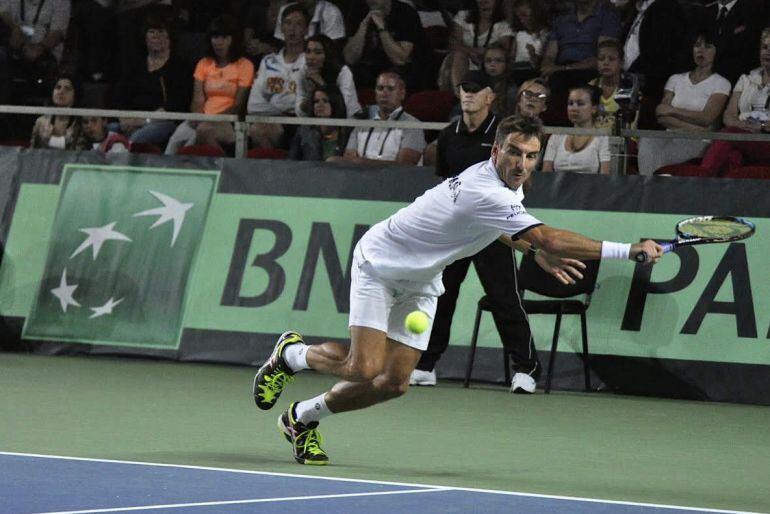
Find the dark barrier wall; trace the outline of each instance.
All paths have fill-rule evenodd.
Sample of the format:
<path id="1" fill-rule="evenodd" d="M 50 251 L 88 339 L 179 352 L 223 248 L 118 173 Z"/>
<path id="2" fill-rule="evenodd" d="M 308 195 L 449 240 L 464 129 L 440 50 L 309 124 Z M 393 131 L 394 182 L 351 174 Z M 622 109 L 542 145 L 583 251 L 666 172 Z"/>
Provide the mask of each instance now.
<path id="1" fill-rule="evenodd" d="M 4 149 L 0 153 L 0 196 L 3 206 L 0 228 L 4 252 L 0 274 L 0 311 L 4 325 L 3 347 L 50 353 L 136 354 L 184 360 L 255 364 L 266 358 L 277 334 L 289 328 L 301 331 L 311 341 L 347 338 L 349 264 L 353 246 L 369 226 L 395 212 L 437 181 L 428 168 L 362 168 L 318 163 L 128 155 Z M 678 219 L 699 214 L 742 215 L 757 223 L 757 236 L 745 242 L 682 249 L 653 268 L 629 262 L 602 261 L 597 289 L 588 315 L 595 386 L 617 392 L 769 404 L 766 392 L 770 383 L 770 236 L 770 183 L 743 181 L 539 174 L 524 204 L 544 222 L 607 240 L 667 239 Z M 452 346 L 439 365 L 439 376 L 459 378 L 463 373 L 476 302 L 483 293 L 474 274 L 464 284 L 452 332 Z M 569 389 L 581 387 L 581 365 L 573 353 L 581 343 L 578 323 L 564 322 L 554 387 Z M 474 379 L 496 381 L 503 379 L 502 354 L 490 315 L 483 319 Z M 531 320 L 539 350 L 549 348 L 554 318 L 534 315 Z"/>

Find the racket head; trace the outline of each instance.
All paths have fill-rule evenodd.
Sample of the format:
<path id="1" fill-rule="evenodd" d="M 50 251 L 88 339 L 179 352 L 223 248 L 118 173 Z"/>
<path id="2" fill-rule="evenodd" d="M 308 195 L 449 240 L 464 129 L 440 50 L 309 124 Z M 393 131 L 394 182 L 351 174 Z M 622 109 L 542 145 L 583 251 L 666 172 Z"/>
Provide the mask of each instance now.
<path id="1" fill-rule="evenodd" d="M 676 228 L 677 237 L 680 242 L 686 242 L 692 240 L 696 240 L 700 243 L 731 242 L 745 239 L 752 236 L 755 232 L 756 228 L 753 223 L 743 218 L 726 216 L 700 216 L 683 220 L 677 223 Z"/>

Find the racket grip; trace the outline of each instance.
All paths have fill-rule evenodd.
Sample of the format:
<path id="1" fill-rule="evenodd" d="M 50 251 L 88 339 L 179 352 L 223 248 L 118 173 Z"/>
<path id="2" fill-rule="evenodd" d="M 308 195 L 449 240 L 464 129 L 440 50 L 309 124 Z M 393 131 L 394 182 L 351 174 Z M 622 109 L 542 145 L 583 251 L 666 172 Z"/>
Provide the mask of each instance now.
<path id="1" fill-rule="evenodd" d="M 661 242 L 660 244 L 663 250 L 663 254 L 673 251 L 677 246 L 675 242 Z M 647 253 L 641 252 L 635 256 L 635 260 L 640 263 L 645 263 L 648 259 Z"/>

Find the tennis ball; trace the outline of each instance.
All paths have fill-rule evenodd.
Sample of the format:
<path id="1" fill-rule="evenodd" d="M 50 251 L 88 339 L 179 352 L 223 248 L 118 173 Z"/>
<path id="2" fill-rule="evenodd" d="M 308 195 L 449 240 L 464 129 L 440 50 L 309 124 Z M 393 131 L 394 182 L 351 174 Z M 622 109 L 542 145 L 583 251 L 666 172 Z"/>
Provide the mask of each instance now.
<path id="1" fill-rule="evenodd" d="M 410 331 L 417 334 L 421 334 L 427 330 L 429 326 L 429 319 L 428 315 L 421 311 L 417 310 L 418 311 L 413 311 L 406 316 L 405 321 L 405 327 Z"/>

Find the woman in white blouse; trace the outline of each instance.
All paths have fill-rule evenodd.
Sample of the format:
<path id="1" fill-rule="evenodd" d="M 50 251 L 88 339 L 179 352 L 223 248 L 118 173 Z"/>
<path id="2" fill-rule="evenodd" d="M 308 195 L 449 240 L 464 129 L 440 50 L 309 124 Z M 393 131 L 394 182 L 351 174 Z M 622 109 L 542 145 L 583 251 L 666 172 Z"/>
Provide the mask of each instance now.
<path id="1" fill-rule="evenodd" d="M 672 75 L 665 85 L 663 98 L 656 109 L 658 123 L 668 130 L 693 131 L 710 131 L 716 128 L 729 96 L 731 86 L 729 81 L 713 71 L 717 50 L 714 34 L 704 30 L 696 36 L 692 49 L 695 68 L 688 72 Z M 701 140 L 642 138 L 639 144 L 639 172 L 643 175 L 651 175 L 659 168 L 666 165 L 685 162 L 703 155 L 708 143 Z"/>
<path id="2" fill-rule="evenodd" d="M 609 146 L 609 140 L 608 136 L 570 135 L 552 134 L 548 141 L 543 162 L 543 172 L 568 172 L 609 174 L 611 156 Z M 573 88 L 569 91 L 568 104 L 568 117 L 574 127 L 590 129 L 595 127 L 595 121 L 598 117 L 601 91 L 597 88 L 589 85 Z"/>
<path id="3" fill-rule="evenodd" d="M 761 66 L 740 77 L 735 86 L 724 113 L 723 120 L 725 125 L 724 132 L 741 133 L 770 133 L 770 28 L 765 28 L 761 34 L 760 59 Z M 770 165 L 770 144 L 763 141 L 734 141 L 714 140 L 704 155 L 701 166 L 709 170 L 711 175 L 721 176 L 734 167 L 753 164 Z"/>
<path id="4" fill-rule="evenodd" d="M 361 110 L 357 95 L 356 88 L 352 72 L 348 66 L 344 65 L 333 41 L 327 36 L 319 34 L 307 38 L 305 45 L 305 67 L 297 83 L 295 110 L 297 116 L 304 117 L 310 116 L 313 109 L 309 96 L 317 87 L 325 85 L 336 85 L 343 97 L 346 109 L 347 117 L 351 117 Z"/>

